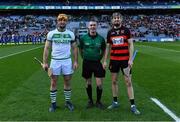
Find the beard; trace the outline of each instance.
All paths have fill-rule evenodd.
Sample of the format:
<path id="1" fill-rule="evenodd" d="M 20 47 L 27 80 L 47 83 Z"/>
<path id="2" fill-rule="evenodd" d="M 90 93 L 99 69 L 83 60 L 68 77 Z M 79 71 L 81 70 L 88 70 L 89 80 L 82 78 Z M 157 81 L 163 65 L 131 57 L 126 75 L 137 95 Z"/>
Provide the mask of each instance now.
<path id="1" fill-rule="evenodd" d="M 120 25 L 120 23 L 115 23 L 114 25 L 115 27 L 119 27 Z"/>
<path id="2" fill-rule="evenodd" d="M 64 31 L 66 27 L 67 26 L 61 26 L 57 27 L 59 31 Z"/>
<path id="3" fill-rule="evenodd" d="M 66 26 L 64 25 L 59 27 L 61 29 L 65 29 Z"/>

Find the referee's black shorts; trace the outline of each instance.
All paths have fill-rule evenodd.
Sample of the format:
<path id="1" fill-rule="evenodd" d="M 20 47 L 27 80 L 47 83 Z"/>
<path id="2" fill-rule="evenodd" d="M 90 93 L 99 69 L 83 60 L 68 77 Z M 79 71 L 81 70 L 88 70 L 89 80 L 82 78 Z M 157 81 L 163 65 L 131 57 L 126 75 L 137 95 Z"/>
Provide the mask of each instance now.
<path id="1" fill-rule="evenodd" d="M 126 61 L 122 61 L 110 60 L 109 67 L 110 72 L 113 73 L 119 73 L 120 69 L 122 72 L 124 76 L 124 72 L 123 69 L 124 69 L 128 67 L 128 61 L 124 60 Z M 132 71 L 130 69 L 130 75 Z"/>
<path id="2" fill-rule="evenodd" d="M 91 78 L 93 73 L 94 73 L 94 76 L 100 78 L 104 78 L 105 76 L 105 71 L 102 66 L 102 63 L 99 61 L 95 61 L 85 60 L 84 58 L 83 62 L 82 77 L 84 77 L 86 79 Z"/>

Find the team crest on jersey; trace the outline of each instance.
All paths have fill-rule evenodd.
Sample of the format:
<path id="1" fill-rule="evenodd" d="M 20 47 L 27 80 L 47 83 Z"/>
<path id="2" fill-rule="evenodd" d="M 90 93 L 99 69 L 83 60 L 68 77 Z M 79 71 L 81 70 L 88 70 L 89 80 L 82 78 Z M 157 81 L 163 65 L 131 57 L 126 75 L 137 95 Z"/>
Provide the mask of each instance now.
<path id="1" fill-rule="evenodd" d="M 121 34 L 124 34 L 125 33 L 124 30 L 121 30 Z"/>

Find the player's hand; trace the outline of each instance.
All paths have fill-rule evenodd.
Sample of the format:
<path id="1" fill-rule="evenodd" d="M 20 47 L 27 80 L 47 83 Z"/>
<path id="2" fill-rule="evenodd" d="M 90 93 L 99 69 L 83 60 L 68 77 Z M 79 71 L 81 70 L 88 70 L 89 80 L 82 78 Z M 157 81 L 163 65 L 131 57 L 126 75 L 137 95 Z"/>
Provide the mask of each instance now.
<path id="1" fill-rule="evenodd" d="M 103 63 L 103 69 L 105 70 L 107 66 L 107 62 L 105 60 Z"/>
<path id="2" fill-rule="evenodd" d="M 133 61 L 131 60 L 128 61 L 128 65 L 131 69 L 133 65 Z"/>
<path id="3" fill-rule="evenodd" d="M 48 71 L 48 67 L 49 67 L 47 63 L 43 63 L 42 66 L 45 71 Z"/>
<path id="4" fill-rule="evenodd" d="M 78 67 L 78 64 L 76 60 L 73 64 L 73 68 L 75 71 Z"/>

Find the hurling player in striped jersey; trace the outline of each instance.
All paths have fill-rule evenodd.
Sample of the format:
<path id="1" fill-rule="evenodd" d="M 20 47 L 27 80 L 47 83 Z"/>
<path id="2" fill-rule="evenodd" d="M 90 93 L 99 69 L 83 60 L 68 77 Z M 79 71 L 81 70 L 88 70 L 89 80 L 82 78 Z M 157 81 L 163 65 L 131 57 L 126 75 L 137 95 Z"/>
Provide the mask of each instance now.
<path id="1" fill-rule="evenodd" d="M 121 14 L 117 12 L 112 14 L 112 29 L 108 31 L 107 38 L 106 50 L 104 60 L 103 66 L 105 69 L 107 65 L 106 61 L 110 50 L 110 60 L 109 69 L 111 73 L 112 87 L 113 100 L 112 104 L 107 108 L 110 109 L 111 109 L 119 107 L 118 99 L 118 74 L 120 70 L 121 70 L 124 76 L 125 82 L 127 87 L 127 91 L 129 99 L 131 105 L 130 109 L 131 108 L 132 113 L 136 114 L 136 115 L 140 114 L 140 113 L 136 107 L 134 99 L 134 92 L 132 84 L 132 80 L 131 69 L 133 65 L 133 59 L 132 61 L 133 52 L 134 48 L 132 39 L 131 38 L 130 30 L 122 25 L 122 22 L 123 18 Z"/>

